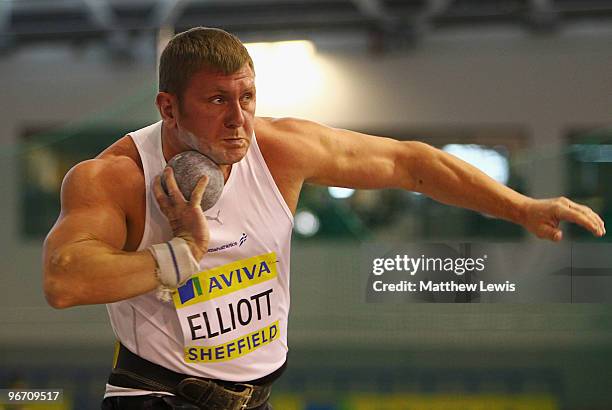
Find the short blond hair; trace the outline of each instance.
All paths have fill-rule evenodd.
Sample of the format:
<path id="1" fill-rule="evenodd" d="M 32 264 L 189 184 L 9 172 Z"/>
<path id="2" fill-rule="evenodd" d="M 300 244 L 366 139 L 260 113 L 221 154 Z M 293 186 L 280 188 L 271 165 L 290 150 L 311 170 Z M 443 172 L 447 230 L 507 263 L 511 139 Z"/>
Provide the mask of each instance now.
<path id="1" fill-rule="evenodd" d="M 220 71 L 227 75 L 235 73 L 247 63 L 254 73 L 254 64 L 247 50 L 242 43 L 236 36 L 221 29 L 204 27 L 195 27 L 174 36 L 164 49 L 160 57 L 159 74 L 159 91 L 174 94 L 180 99 L 193 75 L 204 68 Z"/>

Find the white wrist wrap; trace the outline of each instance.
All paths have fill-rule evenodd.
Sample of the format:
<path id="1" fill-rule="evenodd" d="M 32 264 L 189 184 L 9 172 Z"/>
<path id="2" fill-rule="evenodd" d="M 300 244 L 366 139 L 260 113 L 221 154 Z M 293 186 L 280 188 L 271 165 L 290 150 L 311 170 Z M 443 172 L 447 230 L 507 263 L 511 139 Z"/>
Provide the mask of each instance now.
<path id="1" fill-rule="evenodd" d="M 161 285 L 157 295 L 160 300 L 168 301 L 171 297 L 171 291 L 182 285 L 195 273 L 199 272 L 199 264 L 192 254 L 190 249 L 186 241 L 175 236 L 171 241 L 160 244 L 152 245 L 149 249 L 157 261 L 158 266 L 157 275 Z"/>

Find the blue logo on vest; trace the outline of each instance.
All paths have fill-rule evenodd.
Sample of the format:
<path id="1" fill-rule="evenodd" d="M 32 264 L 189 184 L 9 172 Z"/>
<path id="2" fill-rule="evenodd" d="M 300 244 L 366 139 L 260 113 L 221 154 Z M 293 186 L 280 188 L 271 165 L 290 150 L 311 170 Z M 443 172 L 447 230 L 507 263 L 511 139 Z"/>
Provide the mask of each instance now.
<path id="1" fill-rule="evenodd" d="M 178 288 L 178 291 L 181 303 L 185 304 L 184 303 L 194 298 L 195 297 L 194 288 L 194 284 L 192 279 L 189 279 L 184 285 Z M 198 281 L 198 289 L 199 287 L 199 279 Z M 201 293 L 201 289 L 200 292 L 198 293 Z"/>

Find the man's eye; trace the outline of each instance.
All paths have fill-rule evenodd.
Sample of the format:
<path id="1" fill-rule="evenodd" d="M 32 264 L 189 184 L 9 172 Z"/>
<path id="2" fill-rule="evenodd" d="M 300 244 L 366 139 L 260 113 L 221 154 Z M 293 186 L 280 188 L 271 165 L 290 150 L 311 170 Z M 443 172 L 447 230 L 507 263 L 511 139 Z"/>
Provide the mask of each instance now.
<path id="1" fill-rule="evenodd" d="M 223 98 L 219 97 L 216 97 L 210 100 L 210 102 L 214 104 L 222 104 L 223 102 Z"/>
<path id="2" fill-rule="evenodd" d="M 249 101 L 253 98 L 253 94 L 249 93 L 248 93 L 244 95 L 243 95 L 242 99 L 244 100 L 242 101 Z"/>

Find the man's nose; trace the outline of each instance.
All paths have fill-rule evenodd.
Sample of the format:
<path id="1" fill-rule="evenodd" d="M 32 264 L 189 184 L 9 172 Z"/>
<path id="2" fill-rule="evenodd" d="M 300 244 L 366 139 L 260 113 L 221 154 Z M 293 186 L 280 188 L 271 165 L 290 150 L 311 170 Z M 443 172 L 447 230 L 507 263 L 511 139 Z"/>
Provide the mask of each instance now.
<path id="1" fill-rule="evenodd" d="M 232 129 L 241 127 L 244 124 L 245 120 L 244 114 L 243 114 L 241 105 L 237 102 L 228 105 L 228 110 L 225 121 L 225 126 Z"/>

